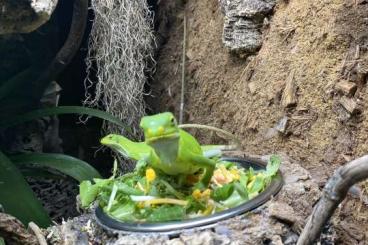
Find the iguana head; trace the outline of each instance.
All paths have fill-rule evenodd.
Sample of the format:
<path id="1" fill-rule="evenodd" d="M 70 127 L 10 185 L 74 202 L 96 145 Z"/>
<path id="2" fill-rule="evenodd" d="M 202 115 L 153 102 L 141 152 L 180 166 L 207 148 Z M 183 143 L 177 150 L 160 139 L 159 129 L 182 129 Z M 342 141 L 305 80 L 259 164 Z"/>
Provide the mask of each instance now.
<path id="1" fill-rule="evenodd" d="M 143 129 L 146 143 L 152 143 L 159 140 L 164 139 L 173 139 L 179 137 L 179 129 L 175 118 L 173 114 L 169 112 L 164 112 L 166 113 L 162 113 L 150 116 L 146 116 L 141 119 L 140 126 Z"/>
<path id="2" fill-rule="evenodd" d="M 124 137 L 119 135 L 113 134 L 109 134 L 101 139 L 100 142 L 102 145 L 107 146 L 112 149 L 118 152 L 122 153 L 121 150 L 121 142 Z"/>

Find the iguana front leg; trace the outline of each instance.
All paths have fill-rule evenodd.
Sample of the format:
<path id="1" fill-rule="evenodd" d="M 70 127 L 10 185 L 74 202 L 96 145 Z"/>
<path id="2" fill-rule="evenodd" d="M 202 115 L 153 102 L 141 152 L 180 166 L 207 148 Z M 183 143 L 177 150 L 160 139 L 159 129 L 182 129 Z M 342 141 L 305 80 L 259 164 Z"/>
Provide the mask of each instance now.
<path id="1" fill-rule="evenodd" d="M 210 182 L 214 172 L 216 166 L 216 162 L 215 161 L 200 155 L 192 155 L 191 158 L 191 162 L 196 165 L 200 167 L 205 169 L 205 171 L 200 182 L 203 186 L 204 188 L 208 186 Z"/>
<path id="2" fill-rule="evenodd" d="M 236 145 L 201 145 L 201 148 L 203 152 L 203 155 L 208 158 L 219 157 L 221 157 L 224 151 L 230 151 L 239 150 L 240 148 Z"/>

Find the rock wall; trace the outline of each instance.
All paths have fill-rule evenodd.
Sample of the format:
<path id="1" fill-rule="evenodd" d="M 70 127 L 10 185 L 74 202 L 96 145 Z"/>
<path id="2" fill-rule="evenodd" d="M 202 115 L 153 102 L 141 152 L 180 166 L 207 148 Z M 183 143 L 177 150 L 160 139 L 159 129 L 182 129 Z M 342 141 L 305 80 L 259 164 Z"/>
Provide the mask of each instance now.
<path id="1" fill-rule="evenodd" d="M 234 133 L 242 140 L 244 149 L 251 153 L 284 152 L 301 161 L 322 184 L 336 166 L 361 155 L 367 152 L 367 122 L 368 104 L 366 100 L 367 87 L 366 82 L 368 69 L 367 56 L 368 4 L 358 4 L 346 0 L 312 1 L 278 1 L 267 24 L 262 27 L 262 46 L 255 55 L 240 58 L 230 52 L 223 39 L 224 18 L 227 19 L 217 1 L 207 0 L 205 1 L 188 1 L 184 10 L 188 20 L 186 76 L 185 118 L 186 122 L 202 123 L 219 127 Z M 182 40 L 182 17 L 183 13 L 179 12 L 174 19 L 167 42 L 162 47 L 158 57 L 157 71 L 152 86 L 156 101 L 152 103 L 156 111 L 178 111 L 180 98 Z M 211 143 L 218 142 L 218 138 L 199 133 L 197 134 Z"/>
<path id="2" fill-rule="evenodd" d="M 21 33 L 27 33 L 33 31 L 43 24 L 48 21 L 55 8 L 57 4 L 58 0 L 16 0 L 18 1 L 10 0 L 0 0 L 0 34 Z"/>

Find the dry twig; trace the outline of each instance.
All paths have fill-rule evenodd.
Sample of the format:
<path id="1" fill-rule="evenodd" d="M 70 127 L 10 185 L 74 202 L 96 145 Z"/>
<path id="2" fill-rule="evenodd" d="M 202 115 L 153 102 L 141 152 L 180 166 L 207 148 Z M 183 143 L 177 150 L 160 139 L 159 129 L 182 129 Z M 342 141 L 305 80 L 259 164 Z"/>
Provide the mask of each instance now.
<path id="1" fill-rule="evenodd" d="M 185 69 L 186 43 L 186 24 L 187 26 L 186 20 L 186 16 L 184 13 L 183 26 L 183 42 L 182 61 L 182 68 L 181 87 L 180 108 L 179 113 L 179 123 L 182 124 L 183 122 L 184 107 L 185 99 Z"/>
<path id="2" fill-rule="evenodd" d="M 34 222 L 30 222 L 28 225 L 29 227 L 30 228 L 37 238 L 39 245 L 47 245 L 46 239 L 45 238 L 40 229 Z"/>
<path id="3" fill-rule="evenodd" d="M 241 143 L 239 139 L 236 136 L 225 130 L 212 126 L 197 124 L 181 124 L 180 123 L 179 128 L 197 128 L 210 130 L 224 135 L 227 136 L 229 140 L 232 140 L 235 144 L 236 145 L 223 146 L 223 150 L 240 150 L 241 148 Z"/>
<path id="4" fill-rule="evenodd" d="M 297 245 L 306 245 L 312 244 L 319 236 L 324 225 L 330 218 L 339 204 L 343 201 L 347 194 L 350 187 L 356 183 L 368 178 L 368 154 L 351 162 L 339 168 L 330 179 L 327 183 L 325 187 L 321 198 L 314 208 L 312 213 L 308 220 L 307 224 L 304 228 L 299 238 Z"/>

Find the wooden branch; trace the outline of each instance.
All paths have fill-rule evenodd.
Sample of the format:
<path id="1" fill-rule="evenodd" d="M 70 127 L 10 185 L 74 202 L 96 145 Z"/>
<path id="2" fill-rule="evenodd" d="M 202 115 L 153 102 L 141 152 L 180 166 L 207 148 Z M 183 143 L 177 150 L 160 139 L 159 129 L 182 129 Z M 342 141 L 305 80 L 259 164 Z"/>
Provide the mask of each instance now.
<path id="1" fill-rule="evenodd" d="M 32 230 L 36 237 L 38 241 L 39 245 L 47 245 L 47 242 L 39 227 L 34 222 L 30 222 L 28 225 L 29 229 Z"/>
<path id="2" fill-rule="evenodd" d="M 38 244 L 38 242 L 37 237 L 27 231 L 22 223 L 16 218 L 8 214 L 4 213 L 0 213 L 0 237 L 3 237 L 7 243 L 12 244 L 36 245 Z"/>
<path id="3" fill-rule="evenodd" d="M 69 33 L 67 38 L 63 46 L 59 51 L 51 63 L 45 71 L 40 76 L 34 83 L 34 95 L 35 103 L 38 103 L 49 83 L 57 78 L 57 77 L 65 68 L 71 61 L 75 55 L 79 48 L 81 44 L 85 30 L 87 20 L 88 12 L 88 0 L 74 0 L 72 21 Z"/>
<path id="4" fill-rule="evenodd" d="M 308 220 L 307 224 L 300 235 L 297 245 L 307 245 L 312 244 L 319 236 L 324 225 L 330 218 L 339 204 L 341 203 L 346 196 L 350 187 L 356 183 L 368 178 L 368 154 L 351 162 L 339 168 L 329 180 L 325 187 L 321 198 L 314 208 L 312 213 Z"/>

